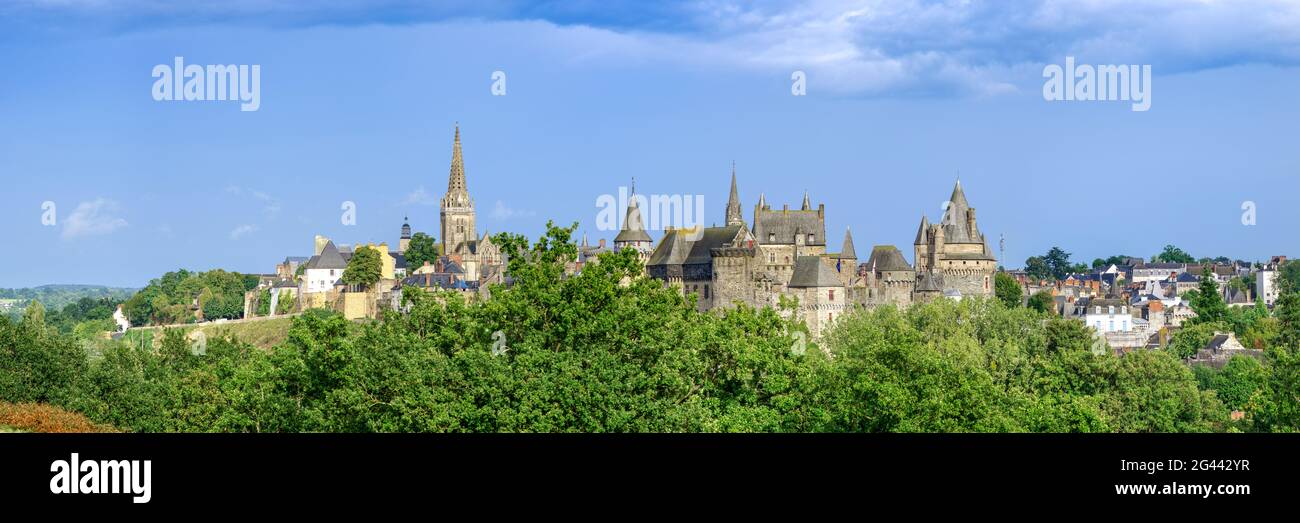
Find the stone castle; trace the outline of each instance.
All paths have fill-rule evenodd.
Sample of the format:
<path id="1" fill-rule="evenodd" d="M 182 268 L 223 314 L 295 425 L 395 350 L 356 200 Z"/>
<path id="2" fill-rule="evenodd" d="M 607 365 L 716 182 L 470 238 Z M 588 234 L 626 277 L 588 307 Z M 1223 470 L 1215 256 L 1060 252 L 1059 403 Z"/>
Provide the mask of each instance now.
<path id="1" fill-rule="evenodd" d="M 733 166 L 729 199 L 726 207 L 725 226 L 693 230 L 667 230 L 661 242 L 645 257 L 647 274 L 696 297 L 699 310 L 730 307 L 738 303 L 756 307 L 778 307 L 782 297 L 798 299 L 795 311 L 816 337 L 840 316 L 853 308 L 886 305 L 904 306 L 941 297 L 991 296 L 997 263 L 984 235 L 977 228 L 975 209 L 970 206 L 958 181 L 941 222 L 932 225 L 924 215 L 914 244 L 915 264 L 909 264 L 899 249 L 891 245 L 875 245 L 866 261 L 859 260 L 850 231 L 846 230 L 838 253 L 827 250 L 824 203 L 814 209 L 806 192 L 799 209 L 773 209 L 761 194 L 750 224 L 744 220 Z M 634 202 L 618 238 L 648 240 L 649 236 L 637 228 L 642 223 Z M 615 240 L 615 248 L 632 245 Z"/>
<path id="2" fill-rule="evenodd" d="M 612 243 L 615 251 L 634 250 L 645 265 L 646 274 L 695 297 L 700 311 L 741 305 L 779 308 L 782 302 L 794 298 L 794 313 L 807 324 L 813 336 L 818 336 L 837 318 L 855 308 L 889 305 L 905 306 L 941 297 L 992 296 L 996 261 L 958 181 L 941 221 L 932 225 L 923 215 L 914 245 L 914 264 L 909 264 L 900 250 L 892 245 L 875 245 L 865 261 L 859 258 L 850 231 L 845 231 L 838 253 L 828 250 L 824 203 L 814 207 L 807 192 L 799 209 L 772 208 L 761 194 L 748 223 L 744 217 L 734 165 L 723 227 L 667 229 L 657 245 L 646 229 L 633 186 L 623 225 Z M 490 284 L 507 282 L 502 252 L 487 234 L 478 235 L 474 202 L 469 193 L 458 125 L 454 134 L 447 191 L 440 201 L 437 260 L 408 268 L 405 256 L 413 235 L 409 223 L 403 223 L 397 250 L 390 252 L 386 243 L 342 247 L 318 235 L 313 257 L 289 257 L 263 285 L 296 301 L 293 310 L 325 306 L 343 310 L 348 317 L 375 316 L 383 304 L 398 308 L 401 288 L 446 289 L 482 294 Z M 382 275 L 379 283 L 362 290 L 340 281 L 353 250 L 366 247 L 380 251 Z M 589 246 L 584 235 L 578 258 L 569 268 L 575 271 L 605 250 L 603 239 L 600 247 Z M 258 289 L 246 298 L 246 311 L 255 309 Z"/>

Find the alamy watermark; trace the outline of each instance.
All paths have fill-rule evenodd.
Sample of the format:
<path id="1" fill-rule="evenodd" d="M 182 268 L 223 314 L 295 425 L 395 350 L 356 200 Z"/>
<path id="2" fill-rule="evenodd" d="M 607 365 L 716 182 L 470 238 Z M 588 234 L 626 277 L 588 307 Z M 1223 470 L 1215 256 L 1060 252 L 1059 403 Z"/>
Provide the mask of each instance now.
<path id="1" fill-rule="evenodd" d="M 619 187 L 617 196 L 610 194 L 604 194 L 597 197 L 595 204 L 599 210 L 596 219 L 598 231 L 617 232 L 627 225 L 632 229 L 639 228 L 645 231 L 656 231 L 674 229 L 687 231 L 687 240 L 696 241 L 703 235 L 704 195 L 662 194 L 643 195 L 638 194 L 626 187 Z M 626 224 L 628 206 L 636 204 L 640 224 Z"/>
<path id="2" fill-rule="evenodd" d="M 1064 67 L 1056 64 L 1050 64 L 1044 67 L 1043 76 L 1046 80 L 1043 87 L 1043 98 L 1048 101 L 1132 101 L 1131 110 L 1137 112 L 1147 111 L 1151 108 L 1152 82 L 1151 65 L 1075 65 L 1075 58 L 1071 56 L 1066 58 Z"/>
<path id="3" fill-rule="evenodd" d="M 156 79 L 151 89 L 154 101 L 241 101 L 240 109 L 247 112 L 260 110 L 260 65 L 185 65 L 183 57 L 176 56 L 173 65 L 159 64 L 152 69 L 152 77 Z"/>

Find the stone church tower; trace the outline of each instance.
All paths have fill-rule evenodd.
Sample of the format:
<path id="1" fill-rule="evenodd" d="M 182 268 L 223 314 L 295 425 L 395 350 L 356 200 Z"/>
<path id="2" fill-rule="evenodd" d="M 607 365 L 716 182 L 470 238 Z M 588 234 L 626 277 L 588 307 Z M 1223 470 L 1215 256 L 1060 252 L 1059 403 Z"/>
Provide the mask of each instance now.
<path id="1" fill-rule="evenodd" d="M 440 202 L 440 206 L 442 254 L 446 255 L 468 251 L 477 239 L 476 230 L 476 217 L 473 202 L 468 193 L 462 155 L 459 128 L 457 123 L 454 139 L 452 159 L 447 192 Z"/>

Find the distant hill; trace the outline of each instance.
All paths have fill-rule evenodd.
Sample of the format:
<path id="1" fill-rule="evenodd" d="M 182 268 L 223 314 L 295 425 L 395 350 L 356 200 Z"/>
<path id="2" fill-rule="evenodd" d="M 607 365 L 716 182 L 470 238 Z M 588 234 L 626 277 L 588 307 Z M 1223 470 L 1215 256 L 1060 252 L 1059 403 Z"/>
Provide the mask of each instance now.
<path id="1" fill-rule="evenodd" d="M 58 310 L 70 303 L 75 302 L 84 297 L 95 298 L 111 298 L 117 300 L 125 300 L 134 294 L 139 289 L 75 284 L 54 284 L 31 288 L 9 289 L 0 289 L 0 314 L 9 313 L 20 313 L 33 300 L 39 300 L 47 310 Z"/>

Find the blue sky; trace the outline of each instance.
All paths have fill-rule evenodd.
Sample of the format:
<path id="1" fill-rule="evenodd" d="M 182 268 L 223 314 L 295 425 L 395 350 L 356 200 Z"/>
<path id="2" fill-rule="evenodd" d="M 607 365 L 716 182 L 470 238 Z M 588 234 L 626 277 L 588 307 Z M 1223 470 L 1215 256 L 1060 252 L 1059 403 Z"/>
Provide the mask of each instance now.
<path id="1" fill-rule="evenodd" d="M 733 159 L 747 217 L 761 192 L 773 206 L 798 205 L 805 190 L 826 207 L 832 249 L 850 226 L 860 254 L 876 243 L 909 247 L 922 213 L 936 220 L 958 174 L 992 244 L 1005 234 L 1007 266 L 1059 244 L 1081 261 L 1122 253 L 1149 257 L 1171 242 L 1196 255 L 1257 259 L 1300 252 L 1296 124 L 1300 117 L 1300 8 L 1293 2 L 1114 1 L 624 2 L 355 2 L 53 0 L 4 3 L 0 13 L 0 208 L 9 255 L 0 257 L 0 288 L 74 282 L 137 287 L 174 268 L 269 272 L 284 256 L 310 254 L 313 234 L 324 234 L 344 243 L 396 240 L 404 214 L 416 229 L 437 233 L 437 200 L 446 189 L 453 123 L 460 121 L 470 193 L 477 202 L 480 232 L 506 230 L 535 236 L 548 220 L 579 222 L 593 240 L 614 234 L 596 230 L 596 199 L 636 180 L 638 193 L 704 195 L 707 223 L 722 221 Z M 1042 95 L 1044 65 L 1063 63 L 1067 55 L 1087 64 L 1151 64 L 1154 73 L 1151 110 L 1134 113 L 1125 102 L 1046 102 Z M 233 102 L 157 102 L 150 97 L 152 68 L 179 55 L 189 64 L 260 64 L 261 108 L 245 113 Z M 491 96 L 492 71 L 507 73 L 507 96 Z M 791 96 L 791 72 L 807 74 L 807 96 Z M 343 201 L 357 203 L 357 225 L 339 223 Z M 42 226 L 42 204 L 57 204 L 58 226 Z M 1256 226 L 1242 226 L 1242 203 L 1256 204 Z"/>

